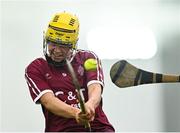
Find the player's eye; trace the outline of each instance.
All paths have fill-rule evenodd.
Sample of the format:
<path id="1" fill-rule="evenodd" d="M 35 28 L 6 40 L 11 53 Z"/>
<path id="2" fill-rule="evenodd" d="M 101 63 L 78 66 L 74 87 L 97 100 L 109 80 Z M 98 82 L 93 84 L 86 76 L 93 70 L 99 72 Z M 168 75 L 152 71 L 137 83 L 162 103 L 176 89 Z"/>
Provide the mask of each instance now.
<path id="1" fill-rule="evenodd" d="M 54 47 L 59 45 L 53 42 L 48 41 L 47 44 L 53 46 Z"/>

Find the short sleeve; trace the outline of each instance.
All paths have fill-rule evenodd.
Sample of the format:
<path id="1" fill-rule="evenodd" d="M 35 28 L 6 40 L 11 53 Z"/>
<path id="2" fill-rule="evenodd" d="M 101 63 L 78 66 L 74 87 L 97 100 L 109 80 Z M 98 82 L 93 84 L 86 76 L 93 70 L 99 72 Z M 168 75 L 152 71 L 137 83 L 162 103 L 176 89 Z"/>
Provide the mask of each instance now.
<path id="1" fill-rule="evenodd" d="M 29 88 L 30 94 L 32 98 L 35 103 L 39 103 L 39 100 L 42 95 L 48 92 L 52 92 L 53 94 L 53 92 L 50 88 L 46 81 L 45 77 L 44 77 L 42 72 L 37 69 L 37 68 L 30 64 L 26 69 L 25 72 L 25 77 L 27 84 Z"/>
<path id="2" fill-rule="evenodd" d="M 91 71 L 86 70 L 85 71 L 87 83 L 87 87 L 88 86 L 94 83 L 98 83 L 101 84 L 102 87 L 104 87 L 104 79 L 103 70 L 102 66 L 101 61 L 95 53 L 91 52 L 87 52 L 85 56 L 85 61 L 88 59 L 92 58 L 97 60 L 97 66 L 96 70 L 92 70 L 94 71 L 90 70 Z"/>

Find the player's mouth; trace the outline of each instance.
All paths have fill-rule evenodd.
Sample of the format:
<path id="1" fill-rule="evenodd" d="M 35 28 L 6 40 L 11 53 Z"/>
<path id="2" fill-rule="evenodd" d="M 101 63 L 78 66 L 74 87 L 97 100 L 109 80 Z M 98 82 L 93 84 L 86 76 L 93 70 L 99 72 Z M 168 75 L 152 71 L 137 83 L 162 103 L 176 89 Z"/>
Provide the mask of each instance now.
<path id="1" fill-rule="evenodd" d="M 60 62 L 65 59 L 64 55 L 58 55 L 58 56 L 53 54 L 52 57 L 53 60 L 59 62 Z"/>

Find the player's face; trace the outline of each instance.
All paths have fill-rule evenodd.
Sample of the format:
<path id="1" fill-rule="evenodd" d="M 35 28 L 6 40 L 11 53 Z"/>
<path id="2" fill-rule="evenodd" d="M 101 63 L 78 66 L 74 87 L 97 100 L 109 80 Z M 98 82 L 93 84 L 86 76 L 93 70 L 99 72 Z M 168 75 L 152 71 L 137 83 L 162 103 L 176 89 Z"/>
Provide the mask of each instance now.
<path id="1" fill-rule="evenodd" d="M 48 49 L 51 59 L 57 62 L 61 62 L 62 61 L 67 57 L 70 50 L 70 48 L 65 46 L 59 45 L 55 44 L 57 43 L 49 42 L 48 45 Z"/>

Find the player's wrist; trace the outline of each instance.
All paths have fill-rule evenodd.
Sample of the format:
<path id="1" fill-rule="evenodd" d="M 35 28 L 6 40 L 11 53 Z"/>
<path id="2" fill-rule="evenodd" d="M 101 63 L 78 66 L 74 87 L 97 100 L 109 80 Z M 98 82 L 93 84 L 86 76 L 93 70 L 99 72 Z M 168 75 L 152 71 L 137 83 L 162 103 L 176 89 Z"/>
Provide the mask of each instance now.
<path id="1" fill-rule="evenodd" d="M 88 100 L 87 103 L 89 106 L 95 109 L 96 109 L 96 108 L 99 104 L 99 100 L 92 98 Z"/>
<path id="2" fill-rule="evenodd" d="M 77 115 L 82 111 L 80 109 L 73 107 L 73 111 L 72 115 L 73 113 L 73 118 L 76 119 L 77 122 Z"/>

